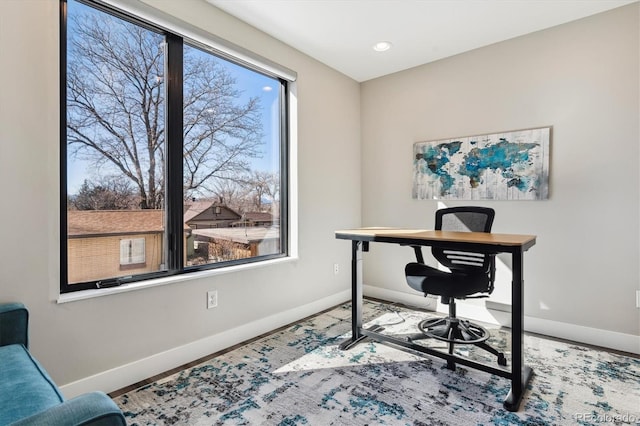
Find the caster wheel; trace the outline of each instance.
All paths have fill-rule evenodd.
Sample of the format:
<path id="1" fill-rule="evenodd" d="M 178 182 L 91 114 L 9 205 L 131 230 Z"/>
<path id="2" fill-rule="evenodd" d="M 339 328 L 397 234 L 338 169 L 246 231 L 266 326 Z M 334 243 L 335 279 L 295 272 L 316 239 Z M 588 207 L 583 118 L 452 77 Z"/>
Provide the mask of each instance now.
<path id="1" fill-rule="evenodd" d="M 498 356 L 498 364 L 501 366 L 505 366 L 507 365 L 507 361 L 504 355 L 505 354 L 500 353 Z"/>

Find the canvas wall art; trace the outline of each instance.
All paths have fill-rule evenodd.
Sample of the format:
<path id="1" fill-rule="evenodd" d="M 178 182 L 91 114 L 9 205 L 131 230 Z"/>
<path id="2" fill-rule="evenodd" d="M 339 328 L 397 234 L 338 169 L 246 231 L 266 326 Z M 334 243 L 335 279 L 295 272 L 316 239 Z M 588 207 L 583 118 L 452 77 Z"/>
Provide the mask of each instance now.
<path id="1" fill-rule="evenodd" d="M 426 142 L 414 143 L 413 170 L 413 199 L 462 200 L 542 200 L 548 198 L 549 174 L 549 156 L 551 127 L 539 128 Z"/>

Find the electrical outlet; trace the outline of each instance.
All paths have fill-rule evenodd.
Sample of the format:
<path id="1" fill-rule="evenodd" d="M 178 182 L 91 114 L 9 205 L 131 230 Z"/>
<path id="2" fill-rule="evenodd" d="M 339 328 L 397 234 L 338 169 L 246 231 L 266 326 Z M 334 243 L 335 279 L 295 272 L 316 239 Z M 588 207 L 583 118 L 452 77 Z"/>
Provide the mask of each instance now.
<path id="1" fill-rule="evenodd" d="M 636 307 L 639 308 L 640 308 L 640 290 L 636 290 Z"/>
<path id="2" fill-rule="evenodd" d="M 216 290 L 212 290 L 207 292 L 207 309 L 211 309 L 217 307 L 218 303 L 218 297 L 217 292 Z"/>
<path id="3" fill-rule="evenodd" d="M 339 272 L 339 265 L 340 264 L 336 263 L 334 265 L 334 273 L 336 276 Z"/>

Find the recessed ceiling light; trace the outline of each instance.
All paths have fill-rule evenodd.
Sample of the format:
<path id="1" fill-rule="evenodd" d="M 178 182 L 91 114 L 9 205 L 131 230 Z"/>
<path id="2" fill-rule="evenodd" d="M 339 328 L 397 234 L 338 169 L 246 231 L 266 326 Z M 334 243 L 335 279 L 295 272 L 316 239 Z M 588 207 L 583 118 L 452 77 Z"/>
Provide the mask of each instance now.
<path id="1" fill-rule="evenodd" d="M 379 52 L 383 52 L 388 50 L 392 47 L 392 43 L 386 41 L 383 41 L 376 43 L 373 47 L 374 50 Z"/>

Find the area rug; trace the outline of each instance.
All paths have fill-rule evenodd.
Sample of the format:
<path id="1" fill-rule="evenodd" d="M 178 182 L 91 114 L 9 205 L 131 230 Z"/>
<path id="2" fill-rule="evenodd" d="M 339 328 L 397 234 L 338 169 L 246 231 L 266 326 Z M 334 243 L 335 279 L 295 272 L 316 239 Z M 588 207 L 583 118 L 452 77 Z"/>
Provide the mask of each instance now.
<path id="1" fill-rule="evenodd" d="M 509 425 L 563 425 L 640 424 L 640 359 L 525 335 L 525 363 L 533 368 L 534 374 L 518 412 L 508 412 L 502 406 L 509 389 L 509 380 L 462 366 L 453 371 L 445 368 L 446 362 L 438 358 L 425 358 L 378 343 L 366 341 L 347 351 L 340 350 L 337 345 L 350 335 L 351 305 L 345 304 L 334 309 L 292 325 L 193 367 L 114 398 L 125 414 L 129 425 L 318 425 L 410 425 L 414 426 Z M 368 325 L 379 324 L 392 334 L 414 334 L 417 322 L 432 314 L 372 301 L 364 301 L 364 318 Z M 510 347 L 508 330 L 491 330 L 490 344 L 504 348 Z M 486 352 L 460 345 L 457 353 L 480 361 L 493 362 Z M 429 340 L 422 344 L 438 346 L 437 341 Z"/>

